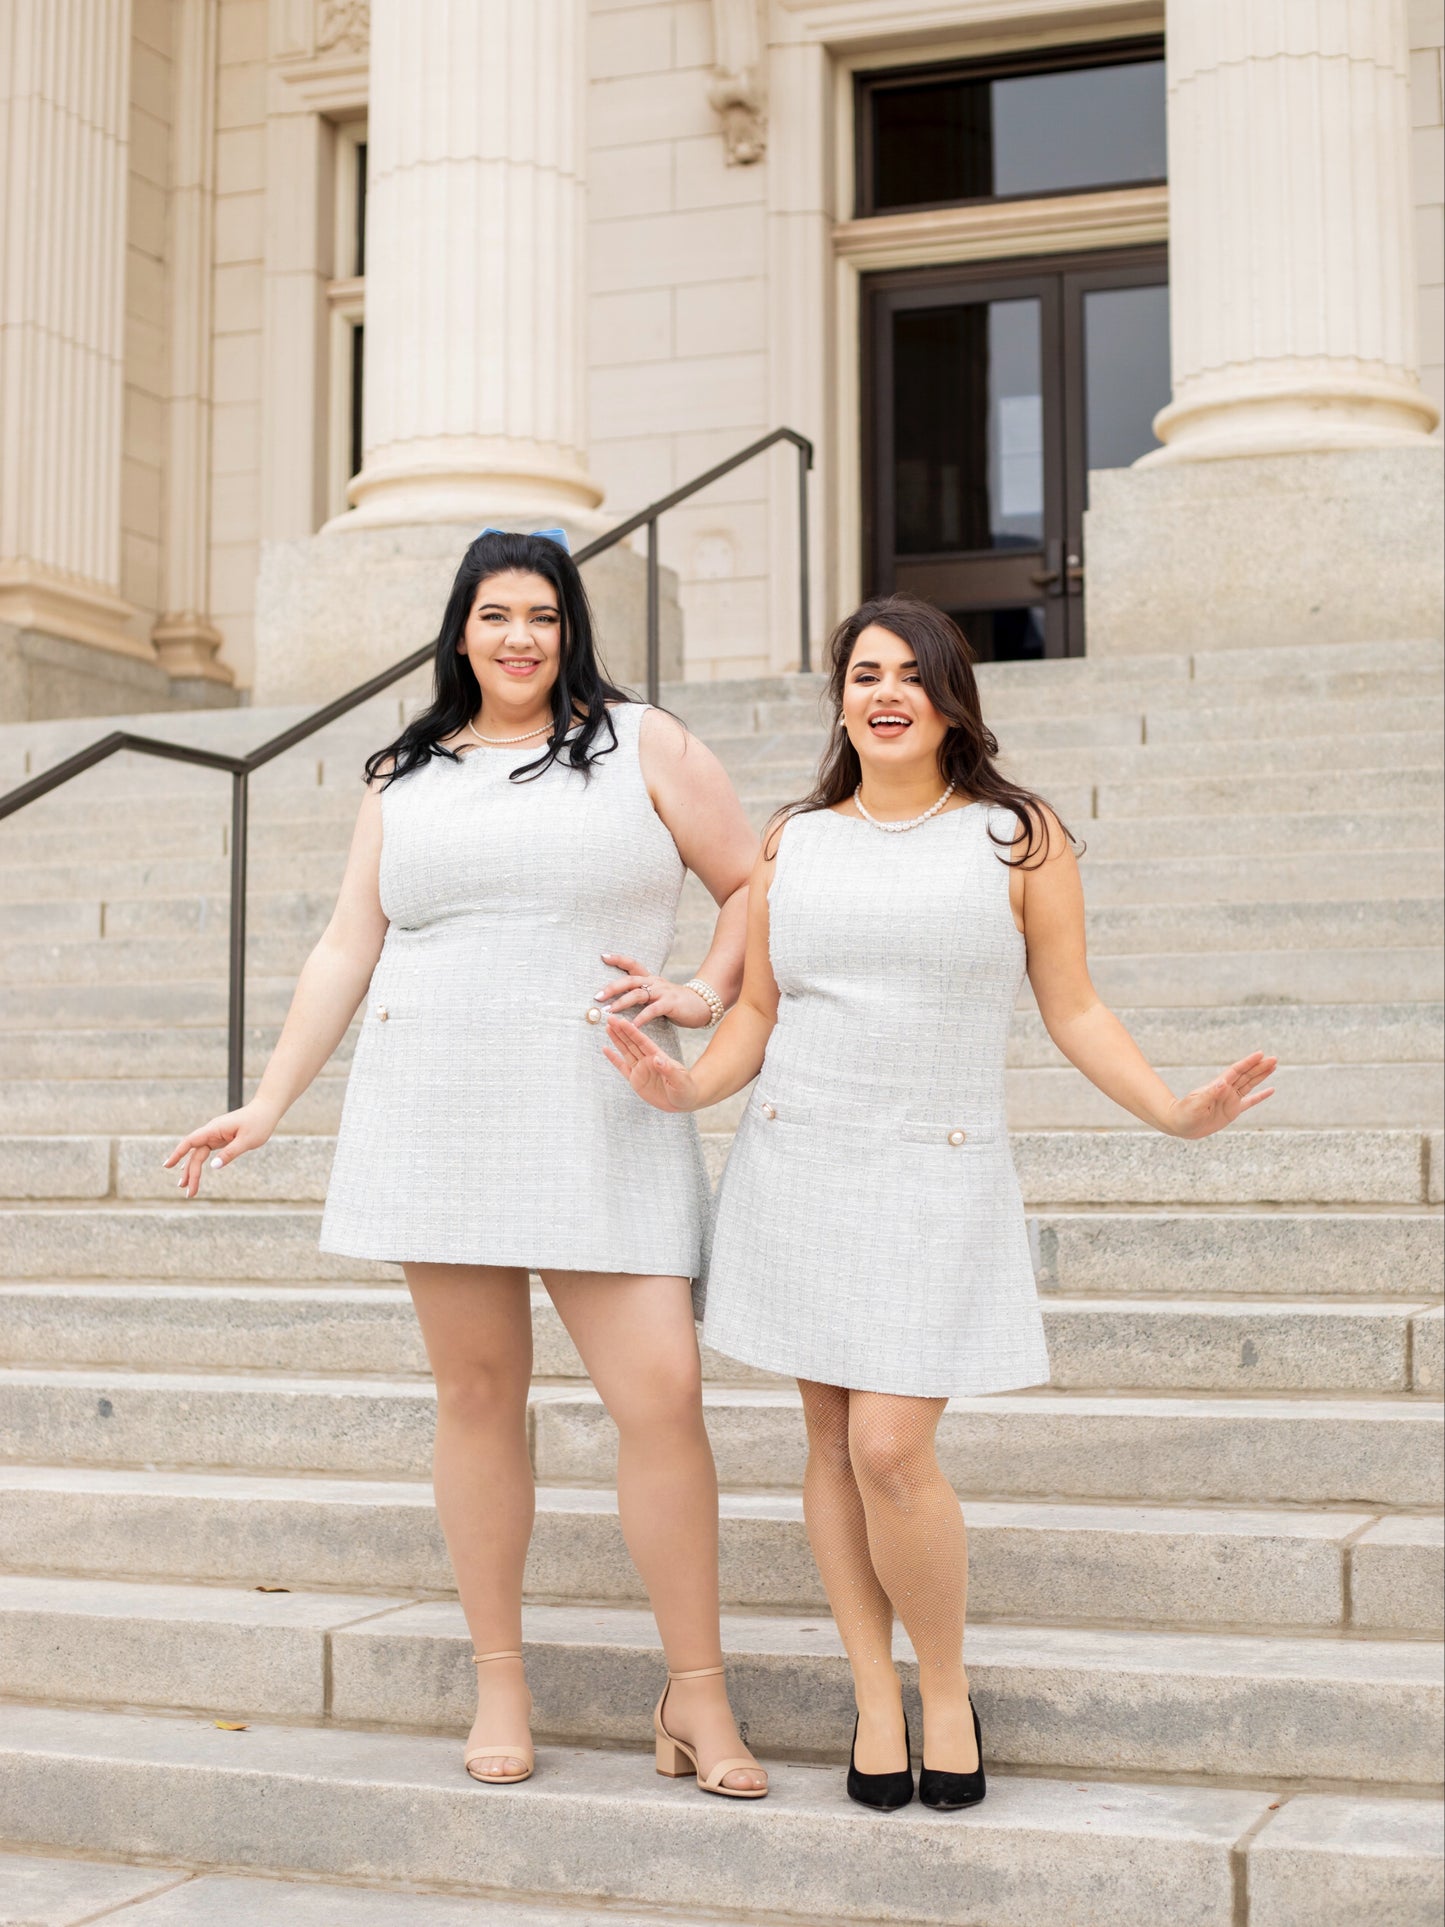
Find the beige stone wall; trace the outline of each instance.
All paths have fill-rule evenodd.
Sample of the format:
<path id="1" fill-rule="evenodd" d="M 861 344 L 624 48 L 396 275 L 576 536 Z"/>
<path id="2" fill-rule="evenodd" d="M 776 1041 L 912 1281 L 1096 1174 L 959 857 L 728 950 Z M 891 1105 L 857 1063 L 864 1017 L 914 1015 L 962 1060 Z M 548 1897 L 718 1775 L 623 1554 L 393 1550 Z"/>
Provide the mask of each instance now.
<path id="1" fill-rule="evenodd" d="M 126 225 L 124 369 L 121 501 L 121 592 L 137 611 L 136 634 L 145 638 L 161 609 L 162 506 L 166 444 L 167 344 L 166 288 L 167 204 L 172 107 L 172 18 L 169 0 L 133 0 Z"/>
<path id="2" fill-rule="evenodd" d="M 267 0 L 222 0 L 219 29 L 216 158 L 211 536 L 211 616 L 224 638 L 223 657 L 243 686 L 251 682 L 253 609 L 259 547 L 260 430 L 267 54 Z"/>
<path id="3" fill-rule="evenodd" d="M 766 162 L 728 167 L 719 120 L 706 99 L 713 57 L 712 10 L 707 0 L 592 0 L 590 27 L 590 464 L 610 513 L 626 515 L 770 429 L 765 344 Z M 755 463 L 664 518 L 661 555 L 680 575 L 689 675 L 702 678 L 760 673 L 768 669 L 767 598 L 769 551 L 764 463 Z"/>
<path id="4" fill-rule="evenodd" d="M 1445 123 L 1442 105 L 1445 56 L 1445 11 L 1438 0 L 1411 0 L 1410 15 L 1412 142 L 1412 158 L 1416 229 L 1416 269 L 1418 286 L 1421 380 L 1433 400 L 1445 413 Z"/>

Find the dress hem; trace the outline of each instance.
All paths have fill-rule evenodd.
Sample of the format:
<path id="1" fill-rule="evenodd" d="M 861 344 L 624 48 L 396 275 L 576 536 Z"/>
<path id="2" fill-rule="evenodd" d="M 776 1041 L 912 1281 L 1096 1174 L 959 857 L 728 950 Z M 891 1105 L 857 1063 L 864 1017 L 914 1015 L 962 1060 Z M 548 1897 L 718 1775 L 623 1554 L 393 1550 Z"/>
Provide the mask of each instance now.
<path id="1" fill-rule="evenodd" d="M 601 1260 L 550 1257 L 532 1252 L 526 1256 L 479 1254 L 471 1250 L 458 1255 L 454 1249 L 439 1254 L 436 1250 L 360 1248 L 319 1239 L 317 1249 L 327 1255 L 392 1264 L 421 1263 L 503 1268 L 542 1272 L 547 1270 L 589 1272 L 622 1276 L 661 1276 L 680 1277 L 692 1284 L 698 1276 L 695 1260 L 692 1269 L 674 1264 L 618 1263 L 615 1259 Z"/>
<path id="2" fill-rule="evenodd" d="M 1046 1361 L 1041 1373 L 1020 1375 L 1012 1373 L 987 1383 L 909 1385 L 872 1383 L 855 1384 L 839 1378 L 831 1371 L 821 1373 L 803 1368 L 797 1363 L 779 1363 L 776 1355 L 766 1359 L 756 1355 L 750 1356 L 709 1332 L 704 1324 L 702 1335 L 704 1343 L 728 1358 L 757 1369 L 842 1389 L 896 1396 L 951 1399 L 987 1396 L 1028 1389 L 1050 1383 L 1050 1368 Z"/>

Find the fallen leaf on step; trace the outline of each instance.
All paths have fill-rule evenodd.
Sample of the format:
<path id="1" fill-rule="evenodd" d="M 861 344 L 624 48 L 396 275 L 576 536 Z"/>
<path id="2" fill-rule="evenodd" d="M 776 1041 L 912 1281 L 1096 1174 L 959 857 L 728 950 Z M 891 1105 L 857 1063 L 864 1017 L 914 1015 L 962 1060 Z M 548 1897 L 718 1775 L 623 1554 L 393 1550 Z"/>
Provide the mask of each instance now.
<path id="1" fill-rule="evenodd" d="M 226 1731 L 243 1731 L 248 1730 L 248 1723 L 217 1719 L 212 1723 L 216 1728 Z"/>
<path id="2" fill-rule="evenodd" d="M 262 1584 L 257 1586 L 253 1589 L 263 1593 L 289 1593 L 290 1589 L 286 1586 Z"/>

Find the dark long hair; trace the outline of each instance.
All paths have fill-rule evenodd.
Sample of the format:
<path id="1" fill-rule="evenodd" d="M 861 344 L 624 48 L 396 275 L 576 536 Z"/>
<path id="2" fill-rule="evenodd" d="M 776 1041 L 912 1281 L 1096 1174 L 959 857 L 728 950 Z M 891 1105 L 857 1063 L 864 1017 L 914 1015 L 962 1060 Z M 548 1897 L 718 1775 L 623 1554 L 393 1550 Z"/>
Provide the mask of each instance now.
<path id="1" fill-rule="evenodd" d="M 861 761 L 847 733 L 839 727 L 848 668 L 857 639 L 869 626 L 881 626 L 911 648 L 927 696 L 949 726 L 938 753 L 940 775 L 968 798 L 1012 810 L 1020 823 L 1016 837 L 1006 839 L 989 832 L 998 847 L 1021 853 L 1000 859 L 1013 867 L 1037 867 L 1047 856 L 1049 841 L 1042 798 L 1008 781 L 997 768 L 998 741 L 984 724 L 971 647 L 956 622 L 932 604 L 913 595 L 901 593 L 870 599 L 836 628 L 828 644 L 829 672 L 827 695 L 832 731 L 813 790 L 804 798 L 785 807 L 774 820 L 774 832 L 791 816 L 834 807 L 852 796 L 861 779 Z"/>
<path id="2" fill-rule="evenodd" d="M 366 777 L 370 782 L 391 762 L 382 787 L 412 772 L 434 757 L 459 759 L 442 741 L 474 719 L 482 703 L 481 690 L 470 661 L 459 649 L 480 582 L 501 572 L 516 570 L 546 577 L 556 591 L 560 618 L 558 670 L 551 692 L 553 731 L 539 757 L 511 773 L 512 781 L 532 780 L 559 759 L 586 773 L 598 757 L 616 747 L 617 738 L 606 706 L 629 698 L 606 678 L 597 654 L 590 606 L 578 567 L 564 548 L 547 537 L 491 530 L 472 540 L 457 569 L 436 642 L 433 700 L 392 742 L 366 760 Z M 576 734 L 566 735 L 581 718 Z"/>

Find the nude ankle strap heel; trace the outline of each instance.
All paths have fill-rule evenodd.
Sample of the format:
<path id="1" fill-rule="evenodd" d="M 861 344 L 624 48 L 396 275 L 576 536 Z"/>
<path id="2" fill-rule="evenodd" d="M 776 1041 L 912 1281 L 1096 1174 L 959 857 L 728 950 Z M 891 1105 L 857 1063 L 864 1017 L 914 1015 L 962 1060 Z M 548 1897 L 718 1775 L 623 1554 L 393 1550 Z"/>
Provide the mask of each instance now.
<path id="1" fill-rule="evenodd" d="M 696 1776 L 699 1790 L 727 1797 L 750 1799 L 764 1797 L 769 1788 L 733 1788 L 722 1783 L 728 1773 L 739 1770 L 762 1771 L 755 1759 L 739 1757 L 717 1761 L 706 1778 L 699 1773 L 697 1753 L 691 1744 L 673 1736 L 663 1724 L 663 1712 L 670 1686 L 674 1682 L 724 1675 L 724 1666 L 716 1666 L 670 1673 L 654 1712 L 656 1771 L 667 1777 Z"/>
<path id="2" fill-rule="evenodd" d="M 464 1766 L 471 1777 L 484 1784 L 503 1785 L 519 1783 L 532 1775 L 536 1761 L 530 1735 L 520 1744 L 510 1741 L 494 1744 L 475 1744 L 468 1747 L 464 1757 Z M 524 1762 L 523 1770 L 509 1773 L 478 1771 L 475 1762 L 486 1759 L 515 1759 Z M 479 1667 L 494 1661 L 506 1659 L 523 1660 L 521 1650 L 500 1650 L 488 1653 L 473 1655 L 473 1664 Z M 529 1692 L 528 1696 L 530 1716 L 531 1697 Z"/>

